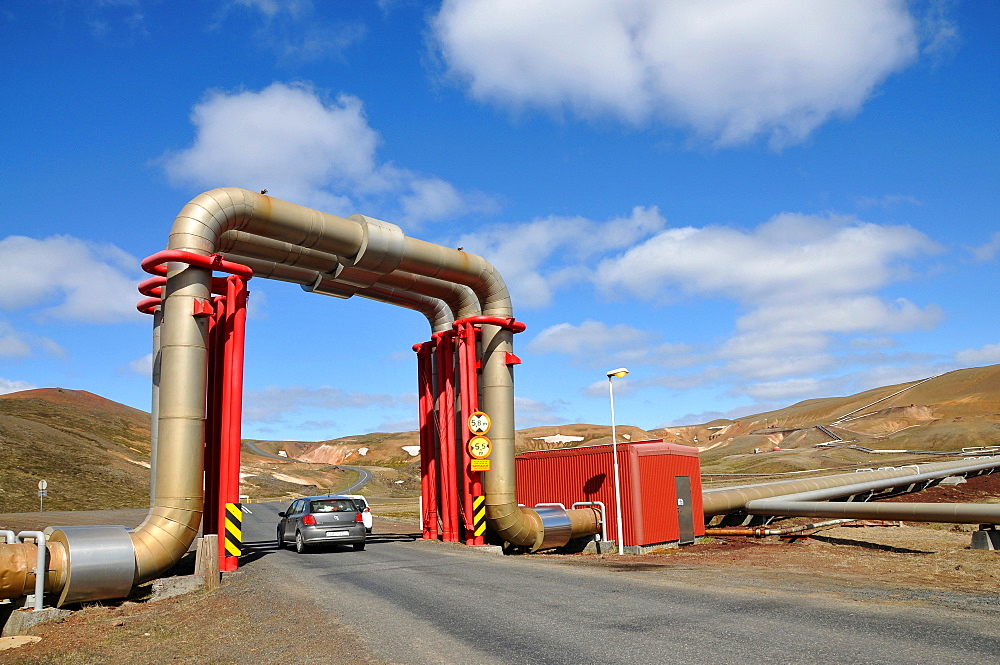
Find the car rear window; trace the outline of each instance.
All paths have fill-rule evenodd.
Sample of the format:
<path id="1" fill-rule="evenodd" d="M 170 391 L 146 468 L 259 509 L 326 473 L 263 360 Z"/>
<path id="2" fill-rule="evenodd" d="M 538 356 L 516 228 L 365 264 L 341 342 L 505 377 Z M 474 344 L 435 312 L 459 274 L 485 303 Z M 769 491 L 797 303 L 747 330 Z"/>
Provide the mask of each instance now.
<path id="1" fill-rule="evenodd" d="M 336 512 L 357 512 L 357 508 L 353 501 L 346 499 L 338 499 L 334 500 L 327 500 L 313 501 L 311 511 L 315 513 Z"/>

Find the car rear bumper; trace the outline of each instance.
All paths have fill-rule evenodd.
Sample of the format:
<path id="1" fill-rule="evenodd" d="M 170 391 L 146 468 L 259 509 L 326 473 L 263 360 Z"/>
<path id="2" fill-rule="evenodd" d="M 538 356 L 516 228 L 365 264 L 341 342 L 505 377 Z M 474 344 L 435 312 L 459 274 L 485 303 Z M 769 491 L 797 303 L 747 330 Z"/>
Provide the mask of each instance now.
<path id="1" fill-rule="evenodd" d="M 363 525 L 359 524 L 357 526 L 343 527 L 335 525 L 325 526 L 321 525 L 304 527 L 300 529 L 304 542 L 310 545 L 344 543 L 348 544 L 365 542 L 366 533 Z"/>

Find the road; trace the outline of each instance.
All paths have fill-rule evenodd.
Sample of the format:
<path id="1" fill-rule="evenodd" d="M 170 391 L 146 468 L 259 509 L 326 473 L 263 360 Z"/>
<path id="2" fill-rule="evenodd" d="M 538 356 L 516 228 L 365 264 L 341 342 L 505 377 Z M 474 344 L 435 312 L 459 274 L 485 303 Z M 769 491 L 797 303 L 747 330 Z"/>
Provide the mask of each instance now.
<path id="1" fill-rule="evenodd" d="M 417 541 L 413 535 L 382 535 L 379 521 L 366 551 L 336 550 L 298 555 L 289 550 L 276 551 L 273 542 L 279 504 L 252 504 L 253 515 L 245 515 L 244 537 L 252 554 L 245 565 L 261 567 L 282 582 L 314 590 L 314 602 L 359 634 L 377 658 L 406 665 L 449 664 L 476 665 L 511 663 L 558 665 L 607 663 L 652 664 L 784 663 L 853 664 L 992 661 L 1000 650 L 1000 605 L 979 598 L 964 607 L 962 597 L 947 603 L 911 602 L 876 593 L 841 597 L 805 588 L 796 593 L 749 588 L 727 589 L 689 582 L 695 577 L 659 567 L 637 565 L 603 566 L 572 565 L 544 557 L 504 557 L 442 543 Z"/>
<path id="2" fill-rule="evenodd" d="M 347 494 L 354 493 L 372 480 L 373 474 L 365 468 L 345 465 L 335 465 L 339 468 L 355 472 L 359 475 L 358 480 L 340 493 Z M 284 461 L 288 461 L 289 458 L 269 453 L 260 448 L 253 441 L 243 441 L 243 445 L 250 450 L 253 454 L 266 458 Z"/>

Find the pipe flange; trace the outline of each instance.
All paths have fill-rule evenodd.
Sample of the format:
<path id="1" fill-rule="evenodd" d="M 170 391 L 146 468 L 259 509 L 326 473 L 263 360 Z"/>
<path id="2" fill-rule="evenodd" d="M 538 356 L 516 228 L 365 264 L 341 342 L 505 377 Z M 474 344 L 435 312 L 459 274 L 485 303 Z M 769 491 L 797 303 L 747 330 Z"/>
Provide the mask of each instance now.
<path id="1" fill-rule="evenodd" d="M 399 226 L 390 223 L 363 215 L 354 214 L 347 218 L 362 225 L 363 239 L 360 248 L 352 262 L 353 267 L 372 272 L 381 275 L 390 273 L 398 267 L 402 258 L 405 242 L 405 236 Z"/>

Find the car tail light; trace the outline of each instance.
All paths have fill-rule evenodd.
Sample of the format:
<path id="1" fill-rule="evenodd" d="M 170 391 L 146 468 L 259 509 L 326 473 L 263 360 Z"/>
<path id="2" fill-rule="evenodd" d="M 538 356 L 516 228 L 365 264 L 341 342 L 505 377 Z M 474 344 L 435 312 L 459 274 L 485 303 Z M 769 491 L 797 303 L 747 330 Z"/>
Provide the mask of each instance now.
<path id="1" fill-rule="evenodd" d="M 363 521 L 363 517 L 361 512 L 357 512 L 354 522 L 361 522 Z"/>
<path id="2" fill-rule="evenodd" d="M 301 521 L 305 525 L 315 525 L 317 524 L 316 520 L 314 516 L 310 514 L 306 514 Z"/>

